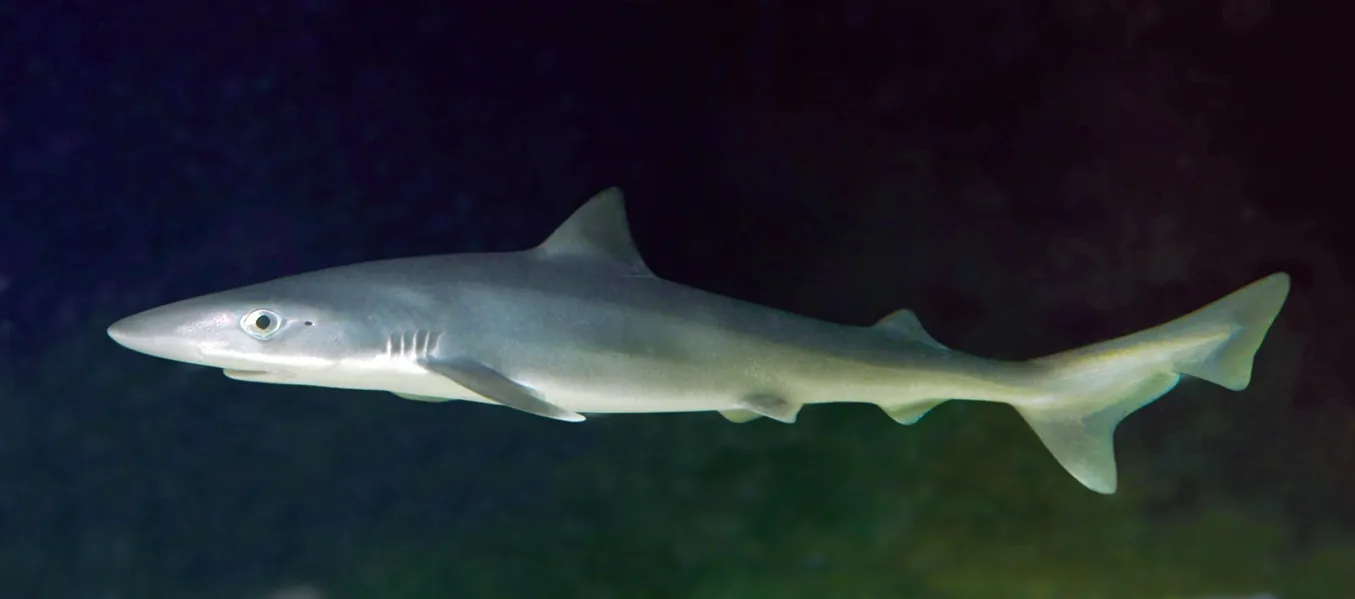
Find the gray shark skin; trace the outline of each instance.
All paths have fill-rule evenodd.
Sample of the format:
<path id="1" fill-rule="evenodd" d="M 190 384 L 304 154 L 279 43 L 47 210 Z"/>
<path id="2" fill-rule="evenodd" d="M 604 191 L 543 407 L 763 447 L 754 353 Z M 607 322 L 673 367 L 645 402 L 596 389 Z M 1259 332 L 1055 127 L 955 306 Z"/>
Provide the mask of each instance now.
<path id="1" fill-rule="evenodd" d="M 1286 299 L 1290 281 L 1284 273 L 1272 274 L 1190 314 L 1138 333 L 1029 361 L 994 361 L 949 349 L 927 334 L 911 311 L 899 310 L 869 328 L 829 323 L 733 299 L 661 279 L 649 270 L 632 244 L 620 190 L 612 187 L 591 198 L 538 247 L 516 252 L 441 255 L 361 263 L 302 274 L 168 304 L 115 322 L 107 332 L 120 345 L 152 356 L 215 368 L 240 381 L 386 391 L 420 401 L 463 400 L 500 405 L 562 421 L 583 421 L 589 413 L 718 412 L 735 423 L 764 417 L 791 424 L 803 405 L 838 402 L 871 402 L 901 424 L 913 424 L 937 404 L 953 399 L 999 402 L 1015 407 L 1067 472 L 1093 491 L 1112 494 L 1118 484 L 1112 437 L 1121 419 L 1172 389 L 1183 375 L 1197 377 L 1236 391 L 1249 385 L 1254 355 Z"/>

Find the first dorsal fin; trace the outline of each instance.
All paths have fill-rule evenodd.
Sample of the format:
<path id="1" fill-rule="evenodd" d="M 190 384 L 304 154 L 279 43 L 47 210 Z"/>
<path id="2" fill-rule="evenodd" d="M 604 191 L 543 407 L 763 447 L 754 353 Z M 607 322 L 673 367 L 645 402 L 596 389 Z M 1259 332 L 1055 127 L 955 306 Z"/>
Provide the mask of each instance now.
<path id="1" fill-rule="evenodd" d="M 553 257 L 569 257 L 614 263 L 635 275 L 653 276 L 651 272 L 636 249 L 628 227 L 622 190 L 617 187 L 611 187 L 598 193 L 577 210 L 554 231 L 535 251 Z"/>

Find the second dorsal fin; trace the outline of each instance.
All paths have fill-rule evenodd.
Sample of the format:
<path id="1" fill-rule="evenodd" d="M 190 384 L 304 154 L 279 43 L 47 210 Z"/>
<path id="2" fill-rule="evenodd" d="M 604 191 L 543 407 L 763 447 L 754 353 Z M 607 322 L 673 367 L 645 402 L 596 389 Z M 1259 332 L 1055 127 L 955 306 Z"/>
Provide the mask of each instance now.
<path id="1" fill-rule="evenodd" d="M 873 327 L 890 332 L 939 349 L 949 349 L 934 338 L 924 329 L 915 313 L 907 309 L 900 309 L 879 320 Z"/>

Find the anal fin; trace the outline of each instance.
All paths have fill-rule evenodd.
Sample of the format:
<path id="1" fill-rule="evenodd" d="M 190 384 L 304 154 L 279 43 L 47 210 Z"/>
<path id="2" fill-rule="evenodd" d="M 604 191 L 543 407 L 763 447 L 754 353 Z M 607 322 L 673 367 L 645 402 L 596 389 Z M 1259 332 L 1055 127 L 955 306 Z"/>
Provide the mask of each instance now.
<path id="1" fill-rule="evenodd" d="M 585 420 L 583 415 L 557 406 L 540 397 L 535 391 L 514 381 L 483 363 L 467 358 L 457 358 L 446 360 L 424 360 L 420 362 L 427 370 L 445 377 L 473 392 L 502 405 L 532 414 L 563 421 L 578 422 Z"/>
<path id="2" fill-rule="evenodd" d="M 730 409 L 726 410 L 720 410 L 719 414 L 729 421 L 738 424 L 745 423 L 762 417 L 761 415 L 750 410 L 740 409 Z"/>
<path id="3" fill-rule="evenodd" d="M 897 406 L 881 406 L 882 410 L 891 418 L 899 424 L 908 425 L 915 424 L 932 409 L 949 399 L 936 399 L 919 401 Z"/>
<path id="4" fill-rule="evenodd" d="M 785 423 L 794 423 L 796 419 L 801 406 L 776 395 L 761 393 L 747 396 L 739 401 L 737 405 L 738 409 Z"/>

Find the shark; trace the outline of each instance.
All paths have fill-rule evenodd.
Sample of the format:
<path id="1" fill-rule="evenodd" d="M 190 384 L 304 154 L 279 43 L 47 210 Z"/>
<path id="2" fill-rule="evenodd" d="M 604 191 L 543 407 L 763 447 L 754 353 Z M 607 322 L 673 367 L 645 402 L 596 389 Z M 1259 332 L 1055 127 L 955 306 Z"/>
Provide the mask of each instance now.
<path id="1" fill-rule="evenodd" d="M 537 246 L 515 251 L 436 255 L 363 262 L 294 275 L 170 303 L 117 320 L 106 331 L 119 345 L 151 356 L 219 369 L 237 381 L 390 392 L 406 399 L 429 402 L 466 401 L 501 406 L 557 421 L 580 422 L 595 414 L 715 412 L 738 424 L 762 418 L 793 424 L 804 405 L 849 402 L 873 404 L 899 424 L 912 425 L 943 402 L 965 399 L 1013 406 L 1061 466 L 1087 489 L 1109 495 L 1117 490 L 1114 430 L 1125 417 L 1173 389 L 1186 376 L 1237 391 L 1249 386 L 1255 355 L 1288 296 L 1291 281 L 1284 272 L 1273 273 L 1179 318 L 1120 337 L 1024 361 L 990 359 L 958 351 L 933 339 L 912 311 L 902 308 L 867 326 L 834 323 L 728 297 L 661 278 L 645 264 L 631 237 L 621 189 L 612 187 L 590 198 Z"/>

